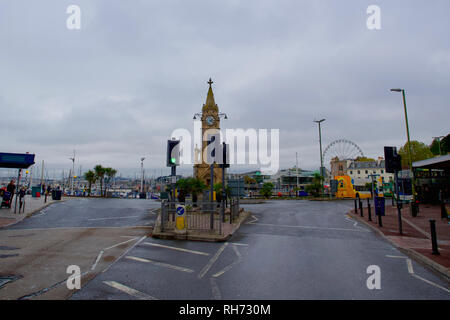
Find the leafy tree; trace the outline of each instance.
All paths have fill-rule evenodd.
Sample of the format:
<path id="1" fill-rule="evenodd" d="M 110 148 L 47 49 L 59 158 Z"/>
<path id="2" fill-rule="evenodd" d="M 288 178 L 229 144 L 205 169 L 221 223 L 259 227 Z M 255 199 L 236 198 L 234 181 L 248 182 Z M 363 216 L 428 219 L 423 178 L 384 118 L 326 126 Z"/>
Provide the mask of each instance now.
<path id="1" fill-rule="evenodd" d="M 117 172 L 118 171 L 112 168 L 108 167 L 109 168 L 104 168 L 105 176 L 106 176 L 105 181 L 105 195 L 106 197 L 106 192 L 107 186 L 110 182 L 115 176 Z"/>
<path id="2" fill-rule="evenodd" d="M 257 183 L 256 179 L 254 179 L 250 177 L 247 175 L 245 176 L 244 177 L 244 183 L 247 184 L 255 184 Z"/>
<path id="3" fill-rule="evenodd" d="M 360 162 L 373 162 L 376 160 L 372 158 L 358 156 L 355 160 L 355 161 Z"/>
<path id="4" fill-rule="evenodd" d="M 411 154 L 412 162 L 428 159 L 433 157 L 433 154 L 430 149 L 427 145 L 421 142 L 417 141 L 411 141 Z M 408 142 L 402 147 L 401 147 L 398 153 L 401 155 L 402 159 L 402 168 L 409 168 L 408 144 Z"/>
<path id="5" fill-rule="evenodd" d="M 192 196 L 193 202 L 195 206 L 196 202 L 197 204 L 198 194 L 203 192 L 207 187 L 203 181 L 197 178 L 190 178 L 189 181 L 190 181 Z"/>
<path id="6" fill-rule="evenodd" d="M 321 193 L 323 177 L 318 173 L 315 173 L 311 184 L 307 185 L 305 189 L 306 189 L 306 191 L 316 197 L 320 195 Z"/>
<path id="7" fill-rule="evenodd" d="M 222 190 L 223 188 L 222 183 L 217 183 L 215 184 L 214 185 L 214 190 L 216 193 L 216 198 L 217 202 L 221 202 L 222 200 Z M 229 197 L 231 193 L 231 188 L 228 186 L 226 186 L 225 189 L 225 193 L 226 197 Z"/>
<path id="8" fill-rule="evenodd" d="M 91 194 L 91 190 L 92 184 L 94 184 L 95 183 L 97 178 L 95 172 L 91 170 L 88 171 L 84 173 L 84 179 L 88 182 L 89 188 L 88 186 L 88 191 L 89 197 Z"/>
<path id="9" fill-rule="evenodd" d="M 264 183 L 260 191 L 260 193 L 263 197 L 268 198 L 272 196 L 272 191 L 274 187 L 274 184 L 269 182 L 265 182 L 267 183 Z"/>
<path id="10" fill-rule="evenodd" d="M 440 144 L 439 142 L 439 139 L 434 139 L 431 144 L 430 147 L 431 152 L 435 155 L 439 155 L 439 150 L 441 154 L 441 155 L 445 155 L 449 153 L 450 151 L 450 134 L 447 135 L 447 136 L 442 139 L 440 139 Z M 439 143 L 440 145 L 440 149 L 439 147 Z"/>
<path id="11" fill-rule="evenodd" d="M 186 195 L 192 192 L 192 186 L 191 179 L 181 179 L 176 182 L 176 186 L 178 191 L 178 200 L 181 202 L 185 202 Z"/>
<path id="12" fill-rule="evenodd" d="M 100 181 L 100 186 L 101 196 L 103 196 L 103 186 L 104 178 L 106 171 L 105 173 L 105 168 L 100 165 L 96 165 L 94 168 L 95 173 L 96 177 L 97 178 L 95 179 Z"/>

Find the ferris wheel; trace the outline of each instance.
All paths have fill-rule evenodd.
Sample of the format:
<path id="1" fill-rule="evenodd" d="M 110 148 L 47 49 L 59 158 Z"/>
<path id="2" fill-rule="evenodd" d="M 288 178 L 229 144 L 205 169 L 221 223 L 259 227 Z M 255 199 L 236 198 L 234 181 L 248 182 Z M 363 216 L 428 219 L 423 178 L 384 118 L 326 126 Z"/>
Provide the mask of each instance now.
<path id="1" fill-rule="evenodd" d="M 365 157 L 360 147 L 355 143 L 349 140 L 345 139 L 339 139 L 330 143 L 325 149 L 323 153 L 324 165 L 326 167 L 330 167 L 330 163 L 332 159 L 336 157 L 340 160 L 353 160 L 359 157 Z"/>

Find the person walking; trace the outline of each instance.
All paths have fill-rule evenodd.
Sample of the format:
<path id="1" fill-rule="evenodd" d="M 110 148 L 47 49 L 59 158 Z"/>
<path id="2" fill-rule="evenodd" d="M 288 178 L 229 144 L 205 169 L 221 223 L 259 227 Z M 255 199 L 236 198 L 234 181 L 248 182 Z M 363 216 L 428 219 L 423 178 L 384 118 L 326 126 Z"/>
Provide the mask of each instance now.
<path id="1" fill-rule="evenodd" d="M 7 191 L 11 193 L 10 204 L 10 209 L 11 207 L 11 206 L 15 192 L 16 188 L 15 184 L 15 180 L 11 180 L 7 187 Z"/>
<path id="2" fill-rule="evenodd" d="M 25 187 L 22 187 L 19 192 L 18 194 L 19 198 L 19 213 L 20 213 L 22 209 L 24 213 L 25 207 L 25 197 L 26 191 Z"/>
<path id="3" fill-rule="evenodd" d="M 45 202 L 44 200 L 45 204 L 47 200 L 47 196 L 50 194 L 51 190 L 51 186 L 49 185 L 48 185 L 46 190 L 45 191 Z"/>

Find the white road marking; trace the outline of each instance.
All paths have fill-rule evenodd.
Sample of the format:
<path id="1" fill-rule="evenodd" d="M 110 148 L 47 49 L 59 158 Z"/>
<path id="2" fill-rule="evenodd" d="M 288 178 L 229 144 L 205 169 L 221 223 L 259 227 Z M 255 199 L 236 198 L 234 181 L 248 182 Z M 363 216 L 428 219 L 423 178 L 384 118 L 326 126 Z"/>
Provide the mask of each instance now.
<path id="1" fill-rule="evenodd" d="M 358 228 L 358 230 L 353 229 L 341 228 L 336 228 L 318 227 L 310 226 L 282 225 L 272 224 L 254 223 L 246 223 L 249 224 L 254 225 L 271 226 L 276 227 L 295 228 L 309 229 L 322 230 L 329 230 L 344 231 L 363 232 L 369 232 L 369 230 Z"/>
<path id="2" fill-rule="evenodd" d="M 33 231 L 37 231 L 56 230 L 64 230 L 91 229 L 122 229 L 125 227 L 121 226 L 119 227 L 61 227 L 41 228 L 28 228 L 22 229 L 20 230 Z M 125 228 L 130 228 L 134 229 L 139 228 L 153 228 L 150 226 L 146 225 L 143 225 L 139 226 L 129 226 Z"/>
<path id="3" fill-rule="evenodd" d="M 91 271 L 94 270 L 100 259 L 104 252 L 102 249 L 98 255 L 94 264 L 92 265 L 91 270 Z"/>
<path id="4" fill-rule="evenodd" d="M 229 242 L 231 243 L 231 244 L 239 246 L 248 246 L 248 244 L 242 243 Z"/>
<path id="5" fill-rule="evenodd" d="M 233 249 L 238 257 L 240 260 L 242 256 L 241 254 L 237 248 L 237 246 L 235 245 L 231 246 L 233 247 Z"/>
<path id="6" fill-rule="evenodd" d="M 216 300 L 220 300 L 222 299 L 220 291 L 216 282 L 216 279 L 214 278 L 210 278 L 210 282 L 214 299 Z"/>
<path id="7" fill-rule="evenodd" d="M 238 258 L 238 260 L 234 261 L 234 262 L 224 268 L 223 269 L 212 276 L 214 278 L 216 278 L 222 275 L 228 271 L 232 269 L 231 268 L 242 261 L 242 256 L 240 252 L 238 250 L 236 246 L 233 246 L 233 250 L 234 250 Z"/>
<path id="8" fill-rule="evenodd" d="M 198 277 L 200 279 L 207 273 L 212 266 L 217 260 L 228 244 L 229 243 L 224 243 L 217 251 L 207 264 L 202 270 L 199 274 Z"/>
<path id="9" fill-rule="evenodd" d="M 410 274 L 414 274 L 412 263 L 411 259 L 406 259 L 406 263 L 407 265 L 408 271 Z"/>
<path id="10" fill-rule="evenodd" d="M 140 217 L 138 216 L 126 216 L 124 217 L 110 217 L 100 218 L 88 219 L 88 221 L 92 221 L 107 220 L 122 219 L 126 219 Z"/>
<path id="11" fill-rule="evenodd" d="M 251 224 L 259 220 L 256 216 L 252 215 L 251 218 L 252 216 L 253 220 L 246 223 L 247 224 Z"/>
<path id="12" fill-rule="evenodd" d="M 390 255 L 386 255 L 386 257 L 393 258 L 398 258 L 407 259 L 407 257 L 403 256 L 396 256 Z"/>
<path id="13" fill-rule="evenodd" d="M 137 239 L 137 237 L 134 238 L 123 242 L 118 243 L 114 245 L 104 249 L 105 251 L 116 247 L 129 242 L 133 241 Z"/>
<path id="14" fill-rule="evenodd" d="M 418 279 L 419 279 L 433 286 L 443 290 L 443 291 L 447 291 L 445 292 L 450 293 L 450 290 L 437 284 L 433 282 L 428 280 L 421 277 L 416 274 L 413 274 L 411 275 Z"/>
<path id="15" fill-rule="evenodd" d="M 172 265 L 165 263 L 160 262 L 142 258 L 131 256 L 127 256 L 124 258 L 131 260 L 133 260 L 146 263 L 150 263 L 155 265 L 172 269 L 179 271 L 185 272 L 192 273 L 195 271 L 193 270 L 188 268 Z"/>
<path id="16" fill-rule="evenodd" d="M 116 289 L 129 295 L 142 300 L 157 300 L 157 299 L 151 296 L 134 289 L 114 281 L 103 281 L 103 283 Z"/>
<path id="17" fill-rule="evenodd" d="M 154 243 L 145 242 L 142 244 L 152 246 L 164 248 L 173 250 L 185 252 L 194 254 L 201 255 L 209 256 L 211 254 L 207 253 L 198 251 L 191 250 L 175 247 L 158 244 Z"/>
<path id="18" fill-rule="evenodd" d="M 139 244 L 141 242 L 145 239 L 147 238 L 147 236 L 143 236 L 133 245 L 129 248 L 121 255 L 112 263 L 104 270 L 101 272 L 103 273 L 107 272 L 111 266 L 115 264 L 118 261 L 126 254 Z"/>

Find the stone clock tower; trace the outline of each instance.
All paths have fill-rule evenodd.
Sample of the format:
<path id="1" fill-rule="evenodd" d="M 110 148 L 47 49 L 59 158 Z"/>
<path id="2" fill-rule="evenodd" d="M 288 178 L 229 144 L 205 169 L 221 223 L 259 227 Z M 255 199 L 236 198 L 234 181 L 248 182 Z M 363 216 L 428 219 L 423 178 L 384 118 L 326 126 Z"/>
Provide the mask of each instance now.
<path id="1" fill-rule="evenodd" d="M 206 130 L 215 129 L 220 130 L 220 118 L 218 106 L 215 102 L 212 87 L 213 80 L 209 79 L 208 84 L 209 84 L 209 88 L 206 101 L 202 108 L 201 118 L 202 124 L 201 134 L 203 139 Z M 207 186 L 210 186 L 211 181 L 211 171 L 210 164 L 208 164 L 204 158 L 204 151 L 208 144 L 208 141 L 202 141 L 202 147 L 201 150 L 197 150 L 197 152 L 200 152 L 199 158 L 200 162 L 194 165 L 194 177 L 199 179 L 203 181 Z M 218 165 L 214 165 L 214 184 L 218 183 L 222 183 L 222 169 Z"/>

